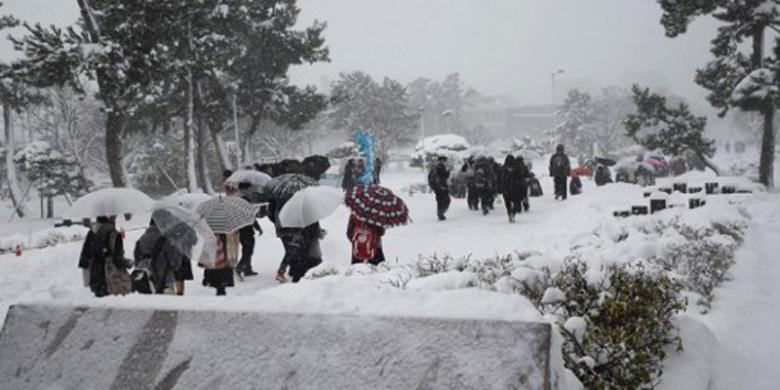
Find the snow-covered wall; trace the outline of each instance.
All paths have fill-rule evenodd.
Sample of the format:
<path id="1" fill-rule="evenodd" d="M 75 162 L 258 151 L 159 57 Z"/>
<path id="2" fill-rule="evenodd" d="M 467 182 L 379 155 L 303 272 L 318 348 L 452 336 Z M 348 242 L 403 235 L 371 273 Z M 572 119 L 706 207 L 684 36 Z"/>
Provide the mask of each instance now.
<path id="1" fill-rule="evenodd" d="M 8 389 L 158 389 L 413 389 L 550 389 L 550 346 L 551 329 L 549 324 L 511 321 L 302 314 L 142 310 L 33 305 L 17 305 L 9 310 L 0 338 L 0 382 Z"/>

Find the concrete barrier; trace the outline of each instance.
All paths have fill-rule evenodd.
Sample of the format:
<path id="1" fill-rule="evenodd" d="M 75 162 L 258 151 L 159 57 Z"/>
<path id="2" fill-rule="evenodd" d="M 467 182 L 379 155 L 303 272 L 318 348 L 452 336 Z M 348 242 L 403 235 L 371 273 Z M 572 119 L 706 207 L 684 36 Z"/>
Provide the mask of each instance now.
<path id="1" fill-rule="evenodd" d="M 11 389 L 308 389 L 550 389 L 550 328 L 549 324 L 520 322 L 300 314 L 138 310 L 16 305 L 10 308 L 0 336 L 0 389 Z"/>

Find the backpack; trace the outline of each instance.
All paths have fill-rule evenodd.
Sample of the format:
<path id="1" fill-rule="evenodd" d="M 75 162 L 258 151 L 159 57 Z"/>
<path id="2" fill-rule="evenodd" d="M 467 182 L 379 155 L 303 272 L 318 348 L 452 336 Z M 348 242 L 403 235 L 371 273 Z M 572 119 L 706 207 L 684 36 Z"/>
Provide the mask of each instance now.
<path id="1" fill-rule="evenodd" d="M 364 261 L 374 259 L 378 248 L 378 237 L 376 229 L 364 222 L 358 221 L 356 224 L 353 234 L 352 240 L 352 253 L 354 258 Z"/>
<path id="2" fill-rule="evenodd" d="M 553 159 L 552 164 L 552 172 L 553 176 L 567 174 L 568 168 L 567 169 L 568 162 L 568 157 L 562 154 L 556 154 Z"/>
<path id="3" fill-rule="evenodd" d="M 539 197 L 543 196 L 543 193 L 541 185 L 538 180 L 539 179 L 533 178 L 529 180 L 529 184 L 530 196 L 533 197 Z"/>
<path id="4" fill-rule="evenodd" d="M 132 286 L 129 273 L 123 268 L 116 266 L 114 256 L 116 241 L 118 234 L 116 231 L 112 231 L 109 236 L 108 251 L 109 249 L 108 255 L 104 261 L 104 269 L 106 285 L 106 290 L 109 295 L 125 295 L 132 292 Z M 119 260 L 124 261 L 124 259 Z"/>

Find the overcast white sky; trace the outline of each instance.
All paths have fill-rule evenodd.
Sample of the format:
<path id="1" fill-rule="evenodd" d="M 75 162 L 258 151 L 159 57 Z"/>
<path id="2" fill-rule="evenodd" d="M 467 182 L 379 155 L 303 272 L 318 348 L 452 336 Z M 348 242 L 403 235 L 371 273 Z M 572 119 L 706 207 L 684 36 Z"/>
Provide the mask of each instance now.
<path id="1" fill-rule="evenodd" d="M 660 8 L 653 0 L 298 0 L 302 9 L 301 22 L 307 24 L 316 19 L 327 21 L 326 40 L 331 50 L 332 63 L 298 68 L 292 74 L 297 82 L 319 84 L 323 75 L 335 79 L 339 71 L 364 70 L 377 77 L 388 76 L 407 82 L 421 75 L 439 79 L 451 72 L 460 72 L 464 81 L 484 93 L 509 95 L 524 103 L 547 103 L 550 99 L 550 73 L 560 68 L 566 71 L 559 79 L 559 96 L 567 86 L 628 85 L 636 80 L 646 84 L 664 84 L 672 91 L 690 98 L 703 96 L 703 91 L 692 83 L 694 69 L 710 59 L 708 48 L 715 29 L 714 22 L 697 22 L 686 36 L 672 40 L 665 37 L 659 24 Z M 73 23 L 78 16 L 76 0 L 5 0 L 1 13 L 10 13 L 25 20 L 62 25 Z M 14 55 L 7 44 L 0 47 L 0 56 L 6 59 Z"/>

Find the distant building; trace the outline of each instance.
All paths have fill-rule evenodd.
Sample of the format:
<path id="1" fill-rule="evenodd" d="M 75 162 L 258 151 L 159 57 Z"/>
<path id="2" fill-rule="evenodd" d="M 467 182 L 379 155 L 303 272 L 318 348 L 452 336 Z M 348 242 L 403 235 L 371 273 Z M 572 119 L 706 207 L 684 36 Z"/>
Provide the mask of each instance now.
<path id="1" fill-rule="evenodd" d="M 554 105 L 524 106 L 517 105 L 507 99 L 500 97 L 480 97 L 480 99 L 465 106 L 462 111 L 463 120 L 468 128 L 483 127 L 489 131 L 495 138 L 510 139 L 527 136 L 537 140 L 543 138 L 545 132 L 552 129 L 561 121 L 556 115 L 557 109 Z"/>

